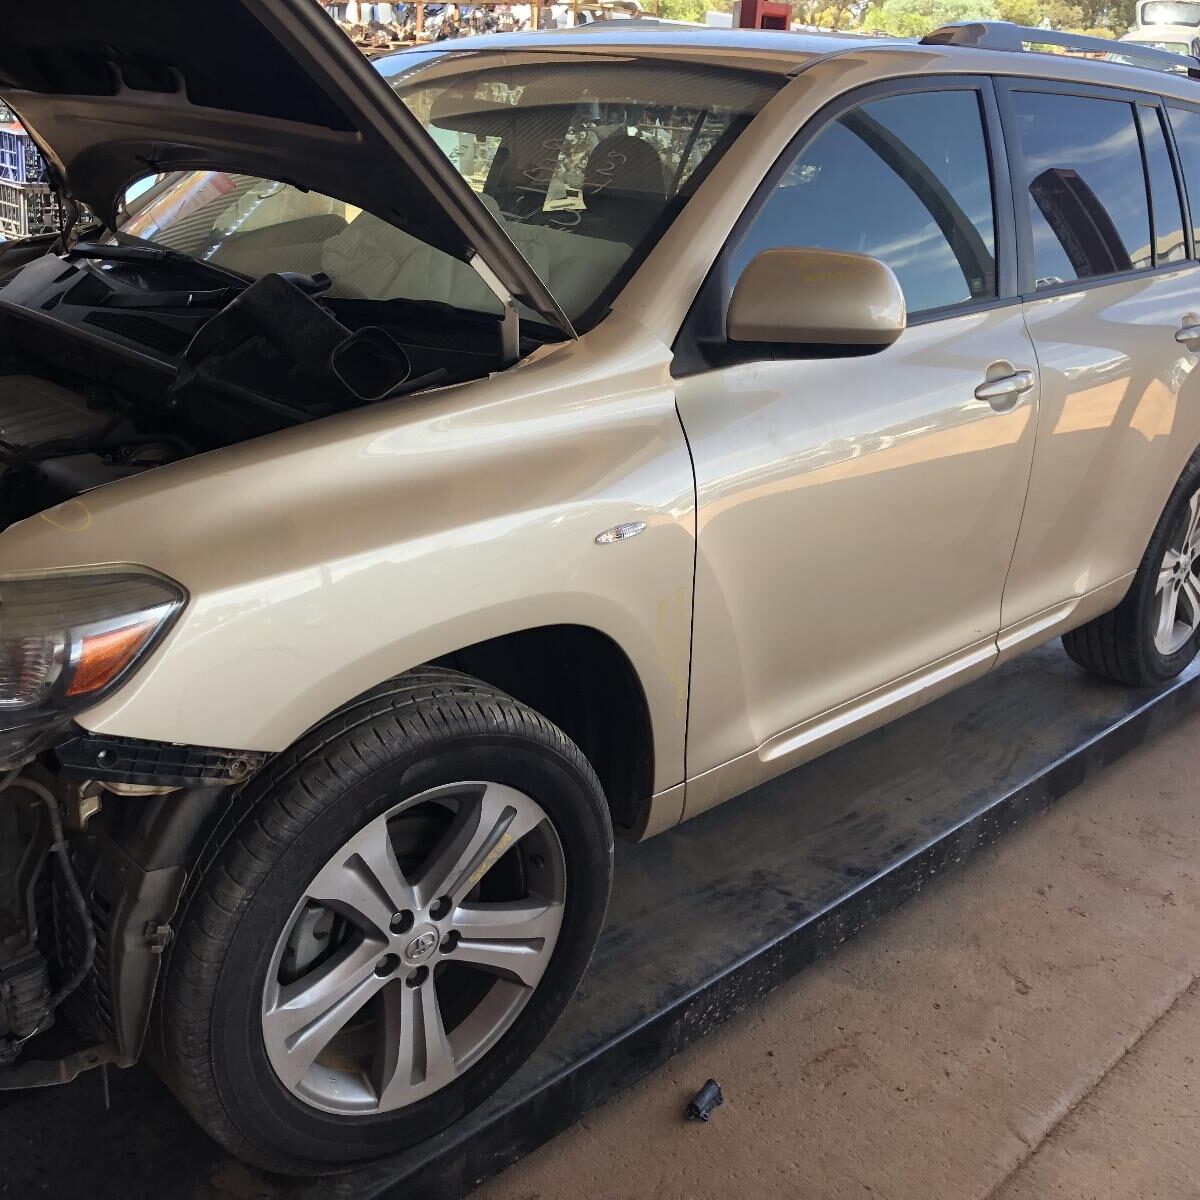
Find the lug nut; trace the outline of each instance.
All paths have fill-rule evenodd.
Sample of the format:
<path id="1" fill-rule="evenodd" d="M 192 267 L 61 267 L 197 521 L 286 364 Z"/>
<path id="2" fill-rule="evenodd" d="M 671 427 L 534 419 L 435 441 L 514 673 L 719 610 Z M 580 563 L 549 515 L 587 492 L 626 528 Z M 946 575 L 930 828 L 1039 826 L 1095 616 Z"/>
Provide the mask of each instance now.
<path id="1" fill-rule="evenodd" d="M 435 900 L 430 907 L 429 912 L 430 918 L 436 921 L 442 919 L 451 912 L 452 902 L 448 897 L 442 896 Z"/>
<path id="2" fill-rule="evenodd" d="M 407 976 L 406 982 L 408 986 L 414 988 L 418 987 L 425 982 L 429 974 L 428 968 L 424 966 L 419 966 Z"/>
<path id="3" fill-rule="evenodd" d="M 387 954 L 380 958 L 375 967 L 375 974 L 381 978 L 384 978 L 394 973 L 400 962 L 399 957 L 393 954 Z"/>
<path id="4" fill-rule="evenodd" d="M 414 916 L 411 911 L 405 910 L 395 914 L 391 919 L 390 924 L 390 931 L 394 934 L 402 934 L 407 932 L 414 926 Z"/>

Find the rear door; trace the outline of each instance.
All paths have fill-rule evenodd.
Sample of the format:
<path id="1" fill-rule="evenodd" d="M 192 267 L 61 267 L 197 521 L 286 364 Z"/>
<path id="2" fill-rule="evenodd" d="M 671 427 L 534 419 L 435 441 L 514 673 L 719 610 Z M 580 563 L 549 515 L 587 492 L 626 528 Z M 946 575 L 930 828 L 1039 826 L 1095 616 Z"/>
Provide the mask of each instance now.
<path id="1" fill-rule="evenodd" d="M 1184 224 L 1165 111 L 1156 96 L 1033 81 L 1000 85 L 1001 105 L 1014 182 L 1025 318 L 1035 345 L 1041 381 L 1041 404 L 1036 453 L 1022 525 L 1004 598 L 1001 650 L 1008 653 L 1113 606 L 1129 573 L 1135 569 L 1170 490 L 1200 435 L 1200 386 L 1194 373 L 1200 337 L 1181 345 L 1180 329 L 1200 324 L 1200 271 L 1192 259 L 1193 241 Z M 1188 113 L 1189 128 L 1200 138 L 1200 116 Z"/>

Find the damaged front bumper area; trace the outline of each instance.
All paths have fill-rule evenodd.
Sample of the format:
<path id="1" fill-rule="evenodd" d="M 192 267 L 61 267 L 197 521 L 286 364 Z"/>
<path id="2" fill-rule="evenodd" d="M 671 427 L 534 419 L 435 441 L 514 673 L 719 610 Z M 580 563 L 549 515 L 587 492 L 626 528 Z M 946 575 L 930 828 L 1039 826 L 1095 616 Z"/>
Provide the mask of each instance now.
<path id="1" fill-rule="evenodd" d="M 141 1054 L 163 956 L 197 849 L 244 782 L 263 764 L 266 754 L 176 745 L 94 735 L 68 724 L 55 745 L 0 778 L 0 1090 L 58 1084 L 101 1064 L 132 1065 Z"/>
<path id="2" fill-rule="evenodd" d="M 197 845 L 211 822 L 265 759 L 266 754 L 156 743 L 89 733 L 73 717 L 119 687 L 162 640 L 187 600 L 179 585 L 143 568 L 115 567 L 0 575 L 0 1090 L 64 1082 L 85 1069 L 108 1062 L 129 1066 L 141 1052 L 162 957 Z"/>

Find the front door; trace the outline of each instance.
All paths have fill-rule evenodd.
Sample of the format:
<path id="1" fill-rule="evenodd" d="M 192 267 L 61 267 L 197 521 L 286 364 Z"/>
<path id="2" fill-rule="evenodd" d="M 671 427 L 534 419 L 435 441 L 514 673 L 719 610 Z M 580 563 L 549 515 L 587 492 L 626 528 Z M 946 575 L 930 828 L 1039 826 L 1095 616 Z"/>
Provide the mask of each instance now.
<path id="1" fill-rule="evenodd" d="M 995 144 L 995 99 L 987 82 L 961 79 L 930 82 L 840 106 L 800 140 L 715 274 L 727 296 L 749 259 L 767 247 L 803 245 L 868 253 L 891 265 L 904 289 L 911 324 L 892 347 L 872 356 L 758 360 L 694 369 L 678 382 L 678 406 L 695 462 L 699 510 L 695 621 L 688 757 L 688 813 L 698 811 L 986 668 L 995 658 L 1001 599 L 1027 488 L 1036 426 L 1037 389 L 1033 353 L 1017 298 L 1007 297 L 1011 226 L 1000 169 L 994 187 L 988 147 Z"/>

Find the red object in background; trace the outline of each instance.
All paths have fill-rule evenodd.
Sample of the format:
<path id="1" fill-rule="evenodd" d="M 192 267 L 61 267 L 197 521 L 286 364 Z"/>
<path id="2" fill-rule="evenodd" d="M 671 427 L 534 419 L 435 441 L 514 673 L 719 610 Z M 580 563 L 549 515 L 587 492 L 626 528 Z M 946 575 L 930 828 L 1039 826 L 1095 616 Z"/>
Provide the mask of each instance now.
<path id="1" fill-rule="evenodd" d="M 774 0 L 740 0 L 735 6 L 734 27 L 741 28 L 789 30 L 791 25 L 792 13 L 792 5 Z"/>

